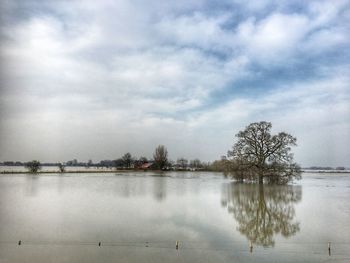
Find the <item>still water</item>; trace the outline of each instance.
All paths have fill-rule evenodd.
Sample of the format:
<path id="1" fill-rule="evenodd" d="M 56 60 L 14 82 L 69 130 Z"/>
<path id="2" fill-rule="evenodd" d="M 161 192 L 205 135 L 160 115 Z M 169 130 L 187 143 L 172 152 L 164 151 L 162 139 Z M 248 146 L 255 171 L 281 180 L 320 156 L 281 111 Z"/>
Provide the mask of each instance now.
<path id="1" fill-rule="evenodd" d="M 162 175 L 155 173 L 130 173 L 118 174 L 40 175 L 0 175 L 0 262 L 85 262 L 267 262 L 350 262 L 350 174 L 304 174 L 303 179 L 294 184 L 286 186 L 268 186 L 260 187 L 254 184 L 238 184 L 216 173 L 167 173 Z M 332 243 L 329 256 L 328 242 Z M 179 241 L 178 251 L 175 241 Z"/>

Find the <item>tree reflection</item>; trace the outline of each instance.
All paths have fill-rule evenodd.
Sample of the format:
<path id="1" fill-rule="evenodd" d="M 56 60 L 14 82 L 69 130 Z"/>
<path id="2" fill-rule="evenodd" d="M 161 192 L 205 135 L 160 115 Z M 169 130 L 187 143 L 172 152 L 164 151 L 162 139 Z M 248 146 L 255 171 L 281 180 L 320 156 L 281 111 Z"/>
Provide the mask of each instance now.
<path id="1" fill-rule="evenodd" d="M 158 177 L 154 177 L 153 180 L 153 194 L 154 196 L 157 201 L 163 201 L 166 197 L 166 182 L 164 178 Z"/>
<path id="2" fill-rule="evenodd" d="M 229 213 L 232 213 L 238 224 L 238 228 L 239 232 L 247 237 L 253 244 L 265 246 L 274 246 L 274 235 L 279 234 L 286 238 L 294 235 L 300 230 L 299 223 L 294 220 L 295 214 L 294 204 L 300 201 L 302 196 L 302 190 L 301 186 L 283 185 L 261 185 L 253 184 L 231 183 L 224 186 L 222 193 L 222 205 L 226 207 Z"/>

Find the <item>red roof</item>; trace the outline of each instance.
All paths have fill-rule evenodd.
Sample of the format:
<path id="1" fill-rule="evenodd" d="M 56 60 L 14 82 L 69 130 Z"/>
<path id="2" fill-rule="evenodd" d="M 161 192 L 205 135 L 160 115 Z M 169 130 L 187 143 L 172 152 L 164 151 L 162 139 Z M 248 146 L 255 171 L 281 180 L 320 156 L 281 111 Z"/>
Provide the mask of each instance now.
<path id="1" fill-rule="evenodd" d="M 140 168 L 142 169 L 146 169 L 151 167 L 152 165 L 152 163 L 145 163 L 141 165 Z"/>

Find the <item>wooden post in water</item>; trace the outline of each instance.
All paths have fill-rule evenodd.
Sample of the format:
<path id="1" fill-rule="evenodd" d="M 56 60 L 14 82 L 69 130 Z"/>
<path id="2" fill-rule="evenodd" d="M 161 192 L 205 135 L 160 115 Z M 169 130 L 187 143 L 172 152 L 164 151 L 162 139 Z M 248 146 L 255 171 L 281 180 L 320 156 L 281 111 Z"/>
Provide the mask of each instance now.
<path id="1" fill-rule="evenodd" d="M 250 253 L 254 252 L 253 251 L 253 244 L 251 240 L 250 242 Z"/>
<path id="2" fill-rule="evenodd" d="M 331 242 L 328 242 L 328 251 L 330 257 L 331 255 Z"/>
<path id="3" fill-rule="evenodd" d="M 99 242 L 98 244 L 99 248 L 101 246 L 101 242 Z"/>
<path id="4" fill-rule="evenodd" d="M 176 241 L 176 250 L 178 250 L 179 246 L 179 241 Z"/>
<path id="5" fill-rule="evenodd" d="M 18 245 L 21 245 L 21 240 L 19 240 Z"/>

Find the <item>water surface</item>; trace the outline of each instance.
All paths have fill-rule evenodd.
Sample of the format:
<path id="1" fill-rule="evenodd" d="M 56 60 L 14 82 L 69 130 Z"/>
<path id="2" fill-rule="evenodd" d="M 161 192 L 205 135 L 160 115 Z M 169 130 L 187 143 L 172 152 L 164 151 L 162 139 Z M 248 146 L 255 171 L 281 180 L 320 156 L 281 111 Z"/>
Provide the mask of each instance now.
<path id="1" fill-rule="evenodd" d="M 155 173 L 132 173 L 61 175 L 0 175 L 0 262 L 264 262 L 350 262 L 350 176 L 346 174 L 304 174 L 303 179 L 295 184 L 284 186 L 268 186 L 260 187 L 254 184 L 238 184 L 216 173 L 167 173 L 162 175 Z M 328 254 L 328 242 L 331 242 L 331 255 Z M 179 241 L 179 249 L 175 250 L 176 241 Z"/>

